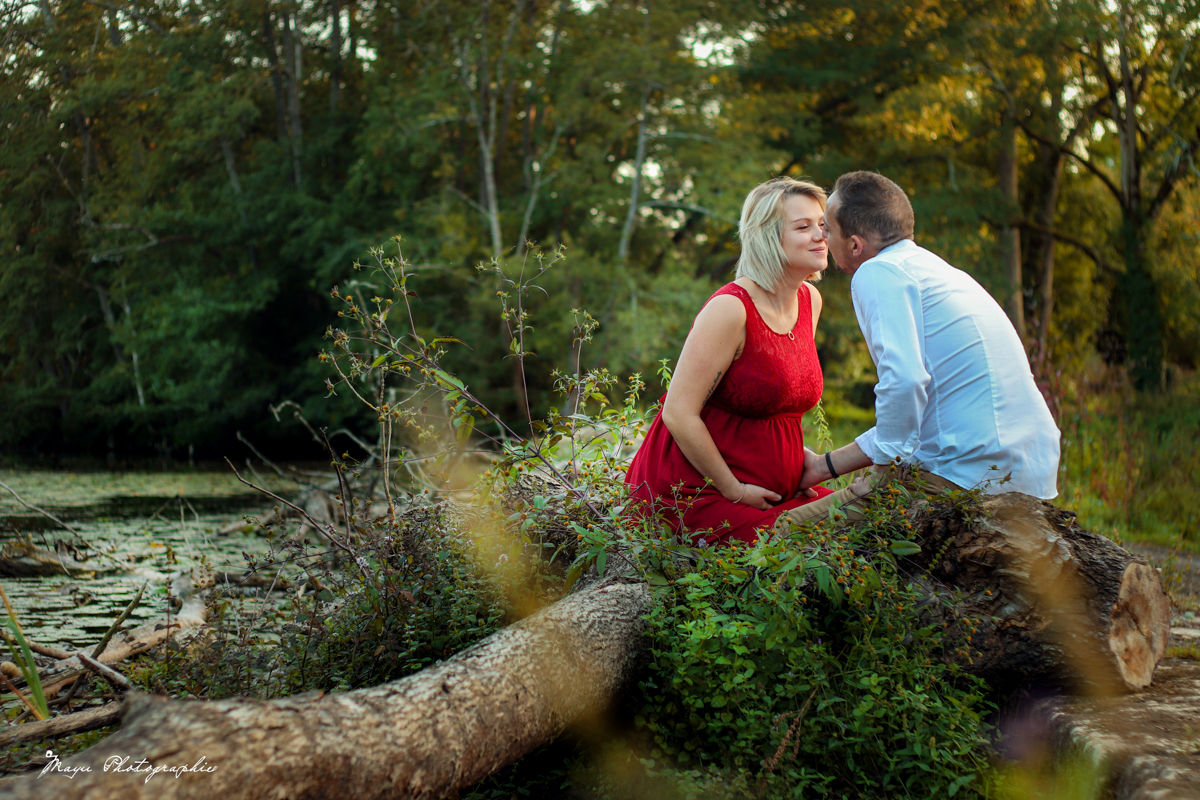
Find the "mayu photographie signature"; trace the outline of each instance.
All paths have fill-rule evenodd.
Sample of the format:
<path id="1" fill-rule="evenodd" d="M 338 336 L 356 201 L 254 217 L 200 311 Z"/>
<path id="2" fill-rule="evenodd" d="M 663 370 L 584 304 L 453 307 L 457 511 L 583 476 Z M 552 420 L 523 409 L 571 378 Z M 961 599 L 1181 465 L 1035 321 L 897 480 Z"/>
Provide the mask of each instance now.
<path id="1" fill-rule="evenodd" d="M 178 778 L 187 773 L 211 773 L 217 771 L 218 766 L 205 764 L 206 759 L 203 755 L 192 765 L 183 764 L 173 765 L 153 765 L 145 758 L 134 762 L 131 756 L 112 755 L 103 762 L 103 772 L 136 773 L 145 773 L 145 783 L 158 774 L 168 774 Z M 71 766 L 63 764 L 53 750 L 47 750 L 46 757 L 50 760 L 43 768 L 38 777 L 43 777 L 49 773 L 61 774 L 73 779 L 79 772 L 92 772 L 91 766 Z"/>

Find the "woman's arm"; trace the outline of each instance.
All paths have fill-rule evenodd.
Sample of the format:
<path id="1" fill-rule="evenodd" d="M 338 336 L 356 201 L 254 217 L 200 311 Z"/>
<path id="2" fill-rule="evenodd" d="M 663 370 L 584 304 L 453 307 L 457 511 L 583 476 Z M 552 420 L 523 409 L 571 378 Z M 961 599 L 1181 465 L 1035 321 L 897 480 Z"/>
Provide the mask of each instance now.
<path id="1" fill-rule="evenodd" d="M 745 308 L 739 298 L 729 295 L 719 295 L 711 300 L 698 315 L 681 353 L 663 408 L 663 421 L 688 461 L 727 499 L 765 510 L 783 497 L 762 487 L 743 483 L 735 477 L 717 448 L 699 412 L 727 372 L 731 363 L 744 345 L 746 317 Z"/>

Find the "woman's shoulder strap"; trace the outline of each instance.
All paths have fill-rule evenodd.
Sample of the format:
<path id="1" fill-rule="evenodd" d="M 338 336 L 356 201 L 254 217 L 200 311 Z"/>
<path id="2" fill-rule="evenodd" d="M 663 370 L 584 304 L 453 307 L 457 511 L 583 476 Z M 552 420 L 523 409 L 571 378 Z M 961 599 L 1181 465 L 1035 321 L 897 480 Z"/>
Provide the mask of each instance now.
<path id="1" fill-rule="evenodd" d="M 724 295 L 729 295 L 736 296 L 748 308 L 753 305 L 753 301 L 750 295 L 746 289 L 735 282 L 730 282 L 725 285 L 712 294 L 706 303 L 719 296 Z"/>

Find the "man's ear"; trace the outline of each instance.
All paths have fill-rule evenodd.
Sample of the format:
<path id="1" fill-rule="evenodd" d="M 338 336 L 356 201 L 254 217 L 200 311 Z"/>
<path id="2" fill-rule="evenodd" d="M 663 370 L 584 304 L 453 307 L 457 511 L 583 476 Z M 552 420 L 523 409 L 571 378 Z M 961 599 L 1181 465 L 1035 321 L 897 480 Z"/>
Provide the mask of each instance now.
<path id="1" fill-rule="evenodd" d="M 852 245 L 852 254 L 856 257 L 862 254 L 866 249 L 866 243 L 862 236 L 855 234 L 851 235 Z"/>

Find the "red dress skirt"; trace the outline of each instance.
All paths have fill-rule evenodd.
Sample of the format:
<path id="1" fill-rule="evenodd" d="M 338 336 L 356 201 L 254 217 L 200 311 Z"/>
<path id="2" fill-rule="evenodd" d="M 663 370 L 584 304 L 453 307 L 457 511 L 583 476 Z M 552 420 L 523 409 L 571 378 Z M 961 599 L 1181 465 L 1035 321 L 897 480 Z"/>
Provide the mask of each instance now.
<path id="1" fill-rule="evenodd" d="M 677 530 L 688 532 L 697 543 L 727 542 L 731 537 L 753 543 L 760 529 L 772 527 L 780 514 L 817 498 L 796 497 L 803 474 L 804 442 L 801 424 L 803 414 L 815 406 L 823 391 L 823 378 L 813 338 L 812 309 L 808 285 L 802 285 L 798 293 L 799 315 L 791 333 L 779 334 L 770 329 L 762 319 L 747 290 L 731 282 L 712 295 L 734 294 L 746 307 L 745 346 L 699 414 L 726 463 L 739 481 L 761 486 L 780 494 L 785 500 L 765 511 L 725 499 L 687 460 L 663 422 L 661 408 L 626 474 L 632 497 L 644 502 L 630 504 L 637 512 L 656 511 Z M 820 497 L 832 493 L 823 487 L 815 487 Z"/>

